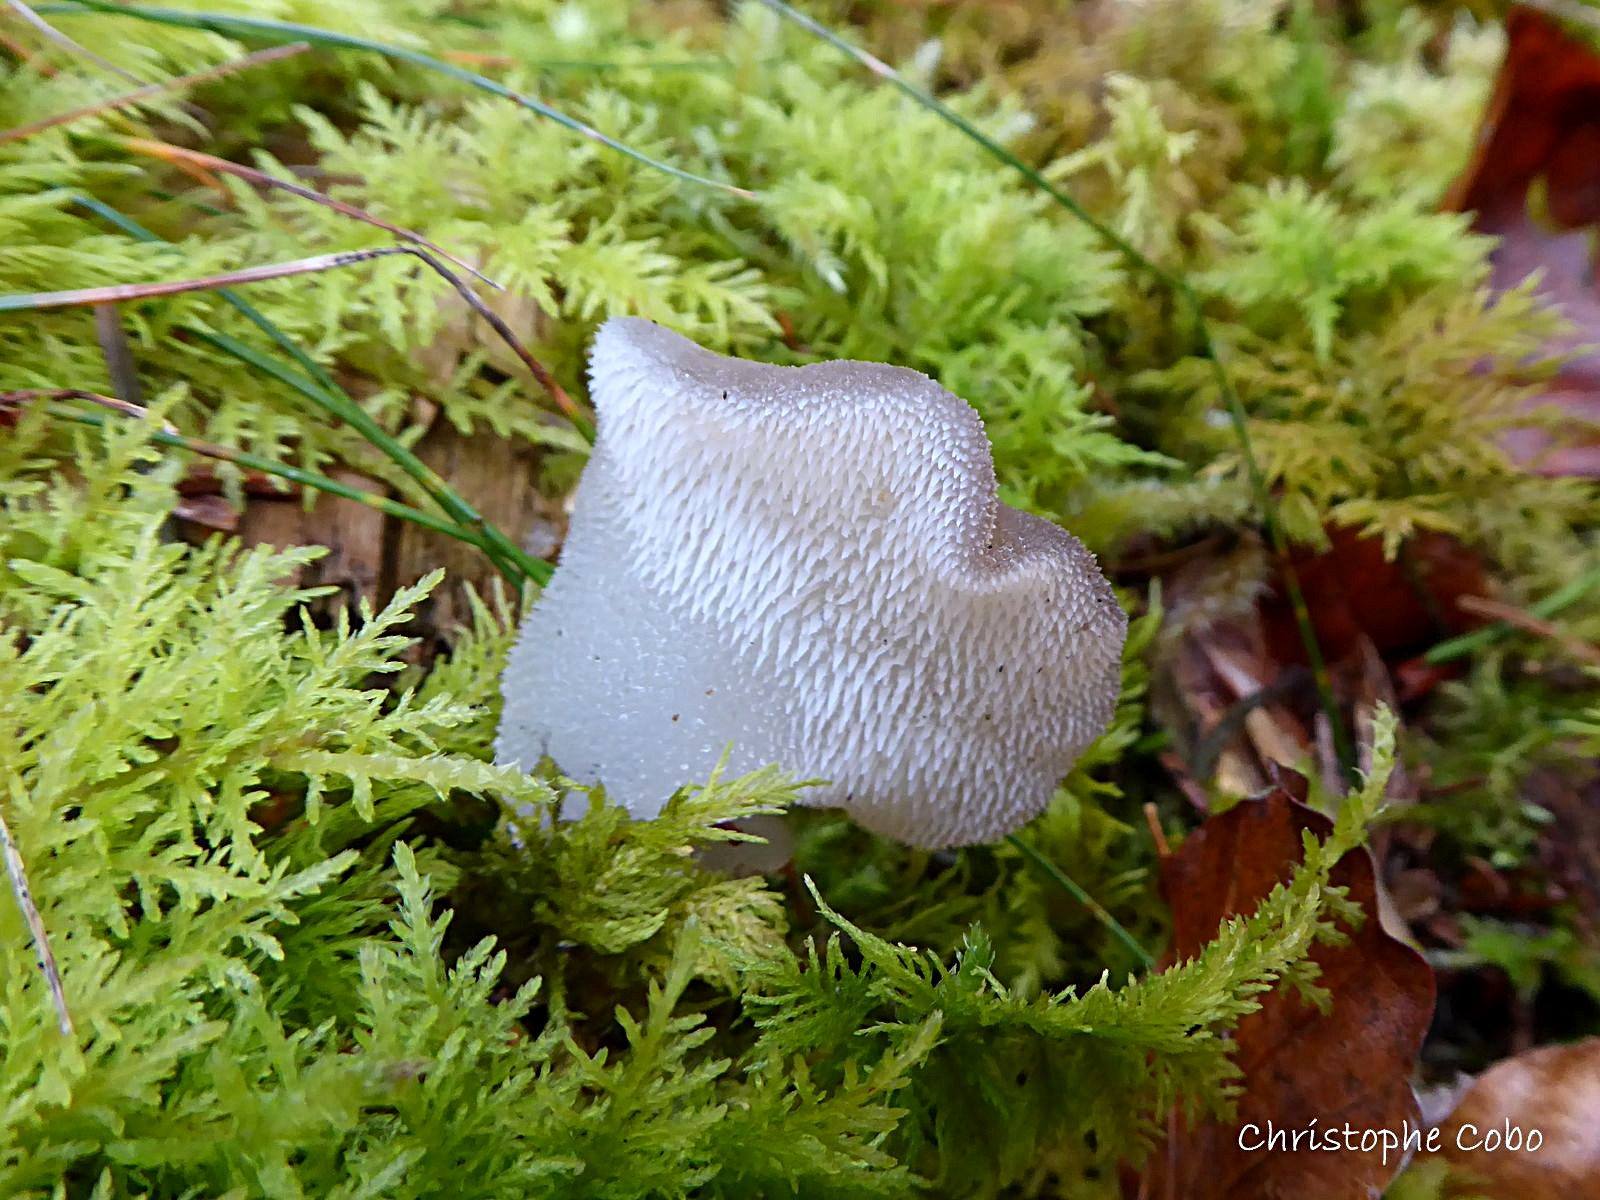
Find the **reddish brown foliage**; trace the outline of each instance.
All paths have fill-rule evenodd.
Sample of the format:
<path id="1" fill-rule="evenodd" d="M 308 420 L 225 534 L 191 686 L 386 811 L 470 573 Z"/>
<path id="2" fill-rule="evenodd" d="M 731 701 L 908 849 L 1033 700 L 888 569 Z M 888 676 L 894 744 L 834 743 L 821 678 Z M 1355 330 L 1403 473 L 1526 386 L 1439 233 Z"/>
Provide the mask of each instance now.
<path id="1" fill-rule="evenodd" d="M 1543 271 L 1540 291 L 1576 325 L 1575 333 L 1551 350 L 1569 351 L 1600 340 L 1600 296 L 1589 228 L 1600 222 L 1600 54 L 1553 19 L 1530 9 L 1514 9 L 1508 19 L 1509 49 L 1479 133 L 1477 154 L 1447 199 L 1447 207 L 1475 212 L 1475 228 L 1502 237 L 1493 259 L 1493 281 L 1499 289 L 1517 284 L 1534 271 Z M 1546 398 L 1589 422 L 1600 418 L 1600 355 L 1590 348 L 1564 367 Z M 1548 436 L 1529 431 L 1515 439 L 1512 449 L 1548 474 L 1600 474 L 1600 445 L 1565 446 L 1548 453 Z M 1530 187 L 1543 184 L 1543 215 L 1529 213 Z"/>
<path id="2" fill-rule="evenodd" d="M 1596 1132 L 1596 1113 L 1600 1111 L 1600 1037 L 1572 1044 L 1544 1046 L 1498 1063 L 1479 1078 L 1440 1129 L 1439 1155 L 1452 1163 L 1451 1180 L 1443 1195 L 1450 1198 L 1485 1197 L 1489 1200 L 1569 1200 L 1600 1195 L 1600 1138 Z M 1512 1130 L 1518 1131 L 1516 1150 L 1506 1145 Z M 1537 1148 L 1528 1149 L 1537 1130 Z"/>
<path id="3" fill-rule="evenodd" d="M 1480 560 L 1457 540 L 1439 533 L 1426 533 L 1409 539 L 1393 562 L 1385 560 L 1381 540 L 1338 527 L 1327 530 L 1332 545 L 1326 552 L 1296 551 L 1293 561 L 1323 653 L 1334 664 L 1357 653 L 1364 635 L 1386 660 L 1421 650 L 1480 621 L 1459 606 L 1462 596 L 1486 596 L 1488 587 Z M 1268 654 L 1276 662 L 1304 662 L 1304 649 L 1281 584 L 1262 602 L 1261 613 Z"/>
<path id="4" fill-rule="evenodd" d="M 1384 933 L 1378 919 L 1373 861 L 1364 849 L 1342 858 L 1332 878 L 1367 915 L 1343 945 L 1318 945 L 1313 955 L 1333 1004 L 1325 1013 L 1282 987 L 1264 997 L 1261 1010 L 1241 1020 L 1234 1033 L 1242 1079 L 1236 1121 L 1174 1127 L 1134 1194 L 1154 1200 L 1180 1196 L 1187 1200 L 1341 1200 L 1376 1194 L 1399 1170 L 1401 1156 L 1357 1149 L 1295 1153 L 1241 1148 L 1241 1132 L 1249 1146 L 1272 1130 L 1344 1130 L 1394 1130 L 1398 1138 L 1404 1121 L 1416 1129 L 1420 1114 L 1407 1080 L 1434 1010 L 1433 974 L 1418 953 Z M 1163 863 L 1163 888 L 1174 913 L 1174 952 L 1179 959 L 1195 955 L 1228 917 L 1249 911 L 1301 861 L 1303 831 L 1326 837 L 1332 823 L 1279 788 L 1263 799 L 1247 800 L 1208 822 Z"/>

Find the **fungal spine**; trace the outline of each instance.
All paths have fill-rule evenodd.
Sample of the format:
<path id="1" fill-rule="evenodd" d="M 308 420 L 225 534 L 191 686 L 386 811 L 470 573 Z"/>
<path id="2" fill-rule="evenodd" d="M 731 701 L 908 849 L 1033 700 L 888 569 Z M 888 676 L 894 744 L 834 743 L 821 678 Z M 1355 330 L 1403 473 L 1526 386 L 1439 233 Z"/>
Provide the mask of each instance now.
<path id="1" fill-rule="evenodd" d="M 643 319 L 612 319 L 598 331 L 590 367 L 599 436 L 574 500 L 572 525 L 556 574 L 525 620 L 503 677 L 505 705 L 496 758 L 530 767 L 546 753 L 574 780 L 599 782 L 637 817 L 652 817 L 677 787 L 704 779 L 731 742 L 730 771 L 777 763 L 798 776 L 829 781 L 805 794 L 806 803 L 841 806 L 869 830 L 929 848 L 988 841 L 1037 815 L 1077 756 L 1104 729 L 1115 705 L 1127 619 L 1089 552 L 1058 526 L 998 503 L 990 448 L 975 410 L 918 372 L 881 364 L 835 361 L 795 368 L 725 359 Z"/>

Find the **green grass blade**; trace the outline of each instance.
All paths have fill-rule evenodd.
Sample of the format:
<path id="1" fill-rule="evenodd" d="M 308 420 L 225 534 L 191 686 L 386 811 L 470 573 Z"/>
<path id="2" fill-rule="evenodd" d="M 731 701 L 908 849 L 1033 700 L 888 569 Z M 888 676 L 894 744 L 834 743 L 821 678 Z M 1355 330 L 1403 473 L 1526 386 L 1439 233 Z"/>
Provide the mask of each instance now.
<path id="1" fill-rule="evenodd" d="M 217 293 L 258 328 L 306 372 L 302 375 L 229 335 L 193 330 L 194 335 L 290 388 L 330 416 L 347 423 L 417 483 L 432 500 L 464 528 L 480 532 L 486 552 L 508 581 L 520 587 L 524 577 L 542 584 L 548 581 L 553 569 L 549 564 L 530 556 L 484 518 L 441 477 L 389 433 L 337 385 L 330 375 L 258 310 L 232 289 L 222 288 Z M 166 245 L 171 244 L 136 221 L 101 202 L 80 194 L 73 200 L 139 240 Z"/>
<path id="2" fill-rule="evenodd" d="M 354 501 L 382 512 L 486 550 L 482 536 L 446 520 L 378 494 L 364 490 L 309 470 L 231 448 L 203 442 L 163 430 L 152 430 L 150 439 L 158 444 L 225 461 L 306 487 Z M 86 412 L 62 405 L 51 405 L 49 410 L 53 416 L 86 425 L 104 427 L 108 419 L 98 414 Z"/>
<path id="3" fill-rule="evenodd" d="M 1154 969 L 1155 960 L 1100 903 L 1093 898 L 1055 863 L 1034 846 L 1016 834 L 1008 834 L 1005 840 L 1026 857 L 1043 873 L 1072 896 L 1133 955 L 1143 969 L 1147 971 Z"/>
<path id="4" fill-rule="evenodd" d="M 1439 665 L 1484 649 L 1515 632 L 1514 627 L 1504 622 L 1497 622 L 1438 643 L 1423 655 L 1423 661 L 1433 665 Z M 1591 571 L 1574 579 L 1529 607 L 1528 612 L 1536 618 L 1549 619 L 1574 603 L 1589 592 L 1600 586 L 1600 571 Z"/>
<path id="5" fill-rule="evenodd" d="M 278 44 L 303 41 L 328 49 L 370 53 L 419 66 L 511 101 L 635 161 L 680 180 L 720 190 L 747 199 L 754 197 L 749 190 L 705 177 L 651 157 L 534 98 L 518 92 L 490 78 L 420 52 L 353 35 L 296 23 L 218 13 L 126 5 L 107 0 L 73 0 L 69 3 L 35 6 L 35 11 L 62 14 L 102 13 Z"/>
<path id="6" fill-rule="evenodd" d="M 513 584 L 521 586 L 515 571 L 542 584 L 547 581 L 552 570 L 550 565 L 529 556 L 450 487 L 442 477 L 378 424 L 370 415 L 343 392 L 326 390 L 290 368 L 229 335 L 197 331 L 195 335 L 291 388 L 331 416 L 346 422 L 422 487 L 436 503 L 463 528 L 479 535 L 491 558 Z"/>
<path id="7" fill-rule="evenodd" d="M 341 390 L 331 376 L 273 323 L 232 289 L 222 288 L 216 293 L 265 334 L 314 380 L 329 392 Z M 73 196 L 74 203 L 88 209 L 130 236 L 144 242 L 171 245 L 168 241 L 121 212 L 89 196 L 78 194 Z"/>

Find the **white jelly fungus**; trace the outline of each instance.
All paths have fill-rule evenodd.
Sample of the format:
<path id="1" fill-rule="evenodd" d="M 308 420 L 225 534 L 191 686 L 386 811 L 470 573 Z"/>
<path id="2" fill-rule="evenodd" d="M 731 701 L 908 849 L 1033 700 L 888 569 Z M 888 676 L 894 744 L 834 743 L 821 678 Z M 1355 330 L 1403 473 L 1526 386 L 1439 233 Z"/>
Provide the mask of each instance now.
<path id="1" fill-rule="evenodd" d="M 496 758 L 531 767 L 546 753 L 574 780 L 599 783 L 638 818 L 653 817 L 678 786 L 706 778 L 730 743 L 729 774 L 776 762 L 798 777 L 829 781 L 804 793 L 806 803 L 841 806 L 869 830 L 924 847 L 988 842 L 1038 814 L 1081 750 L 1105 728 L 1117 695 L 1126 617 L 1090 553 L 1058 526 L 998 503 L 990 448 L 975 410 L 918 372 L 882 364 L 840 361 L 791 368 L 723 358 L 643 319 L 611 319 L 597 333 L 590 370 L 599 435 L 577 491 L 559 569 L 525 620 L 503 676 L 504 710 Z"/>

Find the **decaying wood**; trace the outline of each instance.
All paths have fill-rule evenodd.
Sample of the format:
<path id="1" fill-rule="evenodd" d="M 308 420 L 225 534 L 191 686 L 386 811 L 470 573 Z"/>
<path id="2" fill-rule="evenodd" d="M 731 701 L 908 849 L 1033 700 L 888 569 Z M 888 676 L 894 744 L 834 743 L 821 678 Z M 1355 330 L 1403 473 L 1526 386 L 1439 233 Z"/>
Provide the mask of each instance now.
<path id="1" fill-rule="evenodd" d="M 486 430 L 464 437 L 447 420 L 439 419 L 416 448 L 419 456 L 446 479 L 483 517 L 536 557 L 552 556 L 565 532 L 566 520 L 560 501 L 541 494 L 537 482 L 543 451 L 524 441 L 503 439 Z M 436 592 L 422 616 L 431 629 L 447 639 L 469 615 L 460 583 L 467 583 L 485 595 L 497 575 L 485 556 L 474 548 L 406 522 L 394 521 L 385 578 L 390 587 L 405 585 L 441 566 L 456 585 Z"/>
<path id="2" fill-rule="evenodd" d="M 425 654 L 439 644 L 448 644 L 469 616 L 463 584 L 487 595 L 498 576 L 488 559 L 476 548 L 357 503 L 320 493 L 309 509 L 301 496 L 252 497 L 239 521 L 238 532 L 244 544 L 327 545 L 329 553 L 303 570 L 296 581 L 303 586 L 332 585 L 340 590 L 318 607 L 323 613 L 357 605 L 363 598 L 379 606 L 396 590 L 443 566 L 448 582 L 419 611 L 411 629 L 421 638 Z M 553 555 L 566 526 L 560 500 L 544 496 L 537 487 L 541 450 L 525 441 L 502 439 L 486 429 L 467 437 L 439 418 L 416 447 L 417 453 L 486 518 L 539 558 Z M 382 485 L 350 471 L 333 471 L 334 478 L 368 490 L 383 491 Z"/>
<path id="3" fill-rule="evenodd" d="M 326 555 L 301 569 L 294 582 L 301 586 L 331 585 L 341 590 L 330 604 L 354 606 L 362 598 L 380 604 L 386 517 L 378 510 L 341 498 L 318 493 L 316 502 L 308 509 L 301 495 L 268 498 L 252 497 L 239 519 L 238 533 L 245 545 L 266 543 L 273 546 L 320 545 L 329 548 Z M 335 470 L 328 473 L 340 481 L 371 490 L 383 490 L 371 480 L 347 470 Z"/>

